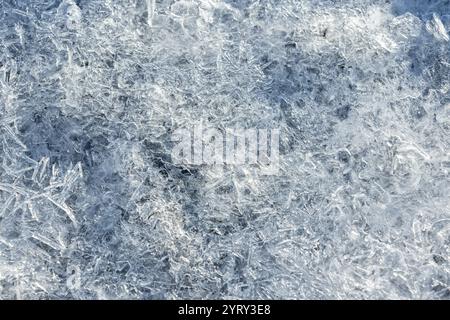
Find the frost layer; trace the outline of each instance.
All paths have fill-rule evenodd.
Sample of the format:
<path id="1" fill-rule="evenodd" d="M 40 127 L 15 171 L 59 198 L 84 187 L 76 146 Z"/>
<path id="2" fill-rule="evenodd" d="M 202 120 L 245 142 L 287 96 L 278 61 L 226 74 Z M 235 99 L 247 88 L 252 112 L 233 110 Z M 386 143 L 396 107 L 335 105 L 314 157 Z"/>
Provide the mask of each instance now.
<path id="1" fill-rule="evenodd" d="M 44 298 L 113 299 L 239 298 L 256 299 L 326 298 L 389 299 L 406 298 L 449 299 L 450 177 L 450 63 L 449 50 L 450 6 L 447 1 L 369 0 L 216 0 L 212 1 L 130 0 L 2 0 L 0 8 L 0 298 L 40 299 Z M 170 134 L 179 127 L 193 125 L 201 117 L 217 128 L 281 128 L 281 173 L 275 177 L 240 168 L 184 167 L 172 163 Z"/>

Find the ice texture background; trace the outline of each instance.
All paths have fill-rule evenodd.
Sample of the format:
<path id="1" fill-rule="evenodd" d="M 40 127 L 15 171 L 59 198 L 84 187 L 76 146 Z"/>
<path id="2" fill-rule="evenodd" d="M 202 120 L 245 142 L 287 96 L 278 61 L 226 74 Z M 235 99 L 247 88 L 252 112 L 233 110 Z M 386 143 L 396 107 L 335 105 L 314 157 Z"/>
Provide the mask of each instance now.
<path id="1" fill-rule="evenodd" d="M 183 298 L 312 299 L 450 299 L 450 148 L 450 58 L 449 54 L 450 0 L 185 0 L 0 0 L 0 299 L 179 299 Z M 280 175 L 268 176 L 241 168 L 191 167 L 176 165 L 171 161 L 171 131 L 194 124 L 201 117 L 216 127 L 281 128 Z"/>

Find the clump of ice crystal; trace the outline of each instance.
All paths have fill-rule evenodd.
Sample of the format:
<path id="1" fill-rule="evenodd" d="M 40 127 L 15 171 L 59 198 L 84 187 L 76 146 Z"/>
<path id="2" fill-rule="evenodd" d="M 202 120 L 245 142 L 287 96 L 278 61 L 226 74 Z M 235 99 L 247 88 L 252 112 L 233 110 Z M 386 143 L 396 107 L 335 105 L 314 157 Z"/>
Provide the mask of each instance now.
<path id="1" fill-rule="evenodd" d="M 447 1 L 371 0 L 214 0 L 113 0 L 2 0 L 0 10 L 0 299 L 74 298 L 78 299 L 271 298 L 404 298 L 449 299 L 450 189 L 450 61 L 449 50 L 450 6 Z M 280 128 L 280 175 L 268 176 L 239 168 L 191 167 L 176 165 L 171 161 L 171 131 L 194 123 L 202 117 L 215 127 Z"/>

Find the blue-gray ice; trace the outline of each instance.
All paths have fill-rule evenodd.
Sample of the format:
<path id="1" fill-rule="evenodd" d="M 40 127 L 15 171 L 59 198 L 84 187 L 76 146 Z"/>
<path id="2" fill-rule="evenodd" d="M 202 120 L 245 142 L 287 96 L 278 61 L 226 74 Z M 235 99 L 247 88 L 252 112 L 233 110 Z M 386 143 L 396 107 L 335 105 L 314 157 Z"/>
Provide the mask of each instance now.
<path id="1" fill-rule="evenodd" d="M 450 1 L 437 0 L 95 0 L 1 0 L 0 5 L 0 299 L 179 299 L 183 298 L 310 299 L 450 299 L 450 281 Z M 280 128 L 280 174 L 264 175 L 257 170 L 234 167 L 175 165 L 171 159 L 172 131 L 203 119 L 218 128 Z"/>

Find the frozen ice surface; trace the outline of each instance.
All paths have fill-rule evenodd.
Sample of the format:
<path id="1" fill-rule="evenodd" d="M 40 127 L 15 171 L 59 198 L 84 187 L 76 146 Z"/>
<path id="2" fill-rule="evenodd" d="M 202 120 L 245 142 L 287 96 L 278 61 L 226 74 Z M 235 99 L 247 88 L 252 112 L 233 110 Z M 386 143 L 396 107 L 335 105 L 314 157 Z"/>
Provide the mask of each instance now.
<path id="1" fill-rule="evenodd" d="M 184 0 L 1 0 L 0 13 L 0 299 L 74 298 L 79 299 L 273 298 L 450 299 L 450 58 L 449 54 L 450 2 L 442 0 Z M 268 176 L 238 168 L 188 167 L 174 165 L 170 158 L 172 130 L 195 123 L 201 117 L 217 127 L 280 127 L 280 175 Z"/>

